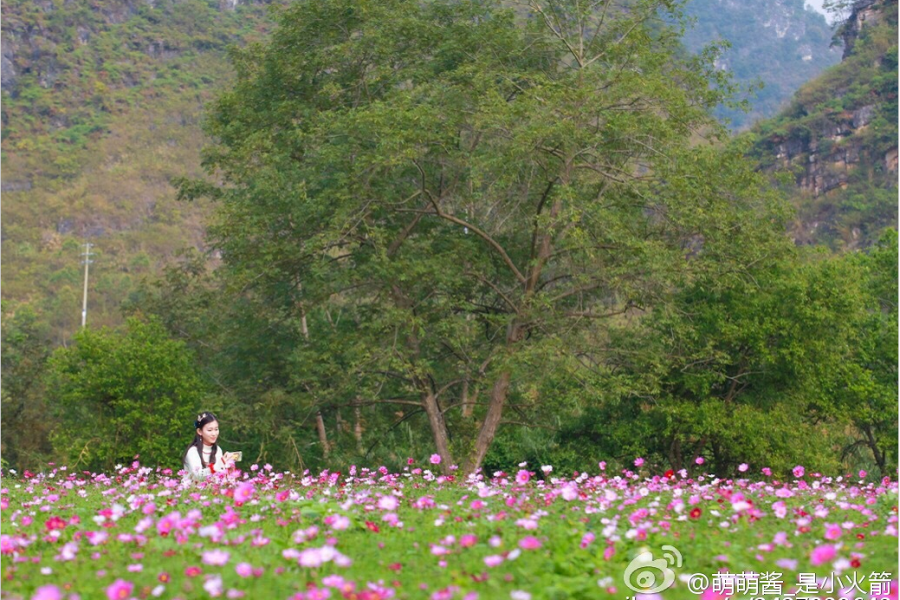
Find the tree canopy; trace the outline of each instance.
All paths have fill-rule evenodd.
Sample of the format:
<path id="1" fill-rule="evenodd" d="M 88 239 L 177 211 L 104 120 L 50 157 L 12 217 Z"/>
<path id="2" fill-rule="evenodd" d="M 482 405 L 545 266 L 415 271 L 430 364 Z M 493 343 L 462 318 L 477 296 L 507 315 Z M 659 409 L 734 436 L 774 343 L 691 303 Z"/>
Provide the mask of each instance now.
<path id="1" fill-rule="evenodd" d="M 701 276 L 716 285 L 744 278 L 748 266 L 784 252 L 783 207 L 735 150 L 717 144 L 724 132 L 708 112 L 726 99 L 729 83 L 713 66 L 714 51 L 687 59 L 678 50 L 678 33 L 660 17 L 677 18 L 673 2 L 532 2 L 511 8 L 484 2 L 334 1 L 294 4 L 281 12 L 270 42 L 234 52 L 238 81 L 215 105 L 207 129 L 219 142 L 206 150 L 206 165 L 224 184 L 182 183 L 184 197 L 208 195 L 219 200 L 219 213 L 210 233 L 231 278 L 266 305 L 282 307 L 298 331 L 288 389 L 309 404 L 367 402 L 413 405 L 426 414 L 436 450 L 448 465 L 461 457 L 469 471 L 479 466 L 509 410 L 539 412 L 546 401 L 540 391 L 558 369 L 577 369 L 582 355 L 602 364 L 611 324 L 645 315 L 677 289 Z"/>

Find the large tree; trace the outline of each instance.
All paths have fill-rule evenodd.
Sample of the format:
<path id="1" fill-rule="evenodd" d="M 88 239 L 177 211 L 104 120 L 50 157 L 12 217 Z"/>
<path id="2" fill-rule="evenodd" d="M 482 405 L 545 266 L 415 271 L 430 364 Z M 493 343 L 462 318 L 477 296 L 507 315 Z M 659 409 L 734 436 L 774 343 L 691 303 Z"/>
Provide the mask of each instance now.
<path id="1" fill-rule="evenodd" d="M 437 451 L 447 464 L 462 456 L 467 472 L 478 468 L 510 408 L 527 417 L 545 403 L 547 377 L 556 369 L 570 369 L 585 355 L 602 362 L 608 324 L 645 313 L 701 273 L 711 282 L 746 277 L 745 268 L 780 253 L 782 212 L 735 150 L 724 150 L 718 142 L 724 132 L 708 115 L 730 88 L 713 65 L 714 51 L 689 59 L 679 50 L 678 33 L 664 22 L 678 19 L 676 3 L 656 0 L 534 1 L 512 8 L 489 2 L 326 0 L 296 3 L 283 10 L 270 42 L 235 52 L 238 81 L 214 106 L 207 128 L 218 142 L 207 150 L 206 164 L 221 184 L 183 183 L 183 196 L 211 195 L 221 201 L 211 236 L 233 281 L 268 304 L 288 309 L 300 324 L 292 388 L 311 402 L 389 402 L 425 411 Z"/>

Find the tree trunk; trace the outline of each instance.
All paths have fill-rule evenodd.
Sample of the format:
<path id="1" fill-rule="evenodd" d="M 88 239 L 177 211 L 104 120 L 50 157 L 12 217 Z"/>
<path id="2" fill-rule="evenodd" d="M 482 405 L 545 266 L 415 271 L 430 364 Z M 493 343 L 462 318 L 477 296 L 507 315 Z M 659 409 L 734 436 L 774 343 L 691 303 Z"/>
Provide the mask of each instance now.
<path id="1" fill-rule="evenodd" d="M 319 441 L 323 449 L 323 457 L 327 459 L 330 452 L 330 448 L 328 440 L 323 417 L 320 411 L 316 415 L 316 423 Z"/>
<path id="2" fill-rule="evenodd" d="M 511 373 L 508 369 L 500 374 L 495 382 L 491 392 L 488 410 L 478 436 L 472 453 L 465 466 L 464 471 L 466 475 L 473 473 L 479 468 L 494 438 L 502 416 L 503 409 L 508 393 L 511 377 Z"/>
<path id="3" fill-rule="evenodd" d="M 464 380 L 463 385 L 461 397 L 462 409 L 462 416 L 465 418 L 471 418 L 473 414 L 473 406 L 470 402 L 469 397 L 469 382 L 468 378 Z"/>
<path id="4" fill-rule="evenodd" d="M 450 465 L 453 464 L 453 459 L 449 449 L 449 437 L 444 419 L 434 394 L 429 391 L 423 394 L 423 403 L 429 422 L 432 431 L 436 449 L 442 460 L 441 463 L 442 470 L 445 474 L 449 472 Z"/>
<path id="5" fill-rule="evenodd" d="M 364 452 L 362 436 L 363 434 L 363 429 L 361 415 L 360 399 L 357 397 L 354 402 L 354 434 L 359 454 L 363 454 Z"/>
<path id="6" fill-rule="evenodd" d="M 873 433 L 871 425 L 868 424 L 862 429 L 866 435 L 868 443 L 882 476 L 886 475 L 885 455 L 879 448 Z"/>

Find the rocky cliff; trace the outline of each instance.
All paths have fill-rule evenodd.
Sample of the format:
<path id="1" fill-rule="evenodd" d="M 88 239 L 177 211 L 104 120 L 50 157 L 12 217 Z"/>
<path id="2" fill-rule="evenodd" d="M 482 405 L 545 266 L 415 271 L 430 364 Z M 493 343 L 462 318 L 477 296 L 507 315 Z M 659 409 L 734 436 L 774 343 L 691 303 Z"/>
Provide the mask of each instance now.
<path id="1" fill-rule="evenodd" d="M 753 154 L 767 171 L 791 173 L 797 187 L 798 218 L 793 235 L 799 243 L 827 243 L 835 247 L 855 248 L 869 244 L 884 227 L 897 225 L 896 201 L 898 162 L 897 123 L 897 0 L 858 0 L 837 33 L 844 39 L 845 55 L 843 61 L 800 89 L 781 116 L 756 126 Z"/>

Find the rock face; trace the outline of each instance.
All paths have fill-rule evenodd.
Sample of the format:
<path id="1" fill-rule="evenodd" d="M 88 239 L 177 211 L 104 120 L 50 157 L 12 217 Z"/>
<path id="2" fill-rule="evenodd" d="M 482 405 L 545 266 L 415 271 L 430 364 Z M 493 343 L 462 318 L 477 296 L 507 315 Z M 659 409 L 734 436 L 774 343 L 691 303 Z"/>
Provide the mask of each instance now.
<path id="1" fill-rule="evenodd" d="M 897 0 L 856 0 L 847 20 L 838 30 L 846 48 L 843 62 L 799 90 L 788 107 L 779 117 L 756 127 L 755 155 L 765 170 L 791 173 L 796 183 L 799 218 L 794 233 L 799 243 L 828 243 L 836 247 L 855 248 L 871 243 L 883 227 L 896 225 L 897 153 Z"/>
<path id="2" fill-rule="evenodd" d="M 689 0 L 685 7 L 686 14 L 696 20 L 696 24 L 685 33 L 684 44 L 690 51 L 695 52 L 716 40 L 726 40 L 732 45 L 720 55 L 715 64 L 718 69 L 729 71 L 742 89 L 761 81 L 765 87 L 745 95 L 751 106 L 750 113 L 724 108 L 717 111 L 717 116 L 730 121 L 733 128 L 739 130 L 747 127 L 757 120 L 774 116 L 798 88 L 830 66 L 840 61 L 840 49 L 832 47 L 832 32 L 823 15 L 804 8 L 804 0 Z"/>
<path id="3" fill-rule="evenodd" d="M 851 55 L 856 41 L 859 37 L 863 27 L 877 23 L 879 18 L 882 14 L 883 4 L 880 0 L 858 0 L 853 5 L 850 16 L 843 26 L 841 34 L 844 44 L 844 50 L 842 58 L 845 59 Z"/>

